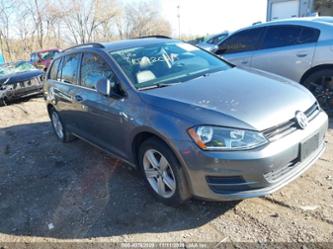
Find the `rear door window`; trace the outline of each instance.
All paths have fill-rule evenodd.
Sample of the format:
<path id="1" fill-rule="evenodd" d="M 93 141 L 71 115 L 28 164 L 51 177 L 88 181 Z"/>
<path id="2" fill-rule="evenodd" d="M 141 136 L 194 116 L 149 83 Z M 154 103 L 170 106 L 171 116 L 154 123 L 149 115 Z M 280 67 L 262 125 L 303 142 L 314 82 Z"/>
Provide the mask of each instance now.
<path id="1" fill-rule="evenodd" d="M 218 52 L 217 50 L 217 54 L 226 54 L 244 52 L 255 50 L 257 46 L 259 40 L 264 28 L 254 28 L 247 30 L 241 31 L 233 35 L 232 35 L 223 42 L 220 44 Z"/>
<path id="2" fill-rule="evenodd" d="M 320 34 L 320 30 L 308 27 L 303 27 L 299 39 L 299 44 L 314 43 L 318 41 Z"/>
<path id="3" fill-rule="evenodd" d="M 105 60 L 98 55 L 93 53 L 84 53 L 81 66 L 81 85 L 88 88 L 95 89 L 96 89 L 96 85 L 98 81 L 104 78 L 108 78 L 111 82 L 113 79 L 114 75 L 108 64 L 107 64 Z"/>
<path id="4" fill-rule="evenodd" d="M 289 25 L 281 25 L 277 26 L 272 26 L 268 28 L 264 39 L 262 45 L 262 49 L 274 48 L 281 47 L 290 46 L 299 44 L 299 39 L 301 35 L 302 29 L 303 28 L 299 26 Z"/>
<path id="5" fill-rule="evenodd" d="M 65 56 L 63 59 L 62 67 L 61 80 L 64 82 L 72 84 L 77 84 L 78 68 L 80 60 L 81 54 L 77 53 L 78 54 L 73 54 Z"/>

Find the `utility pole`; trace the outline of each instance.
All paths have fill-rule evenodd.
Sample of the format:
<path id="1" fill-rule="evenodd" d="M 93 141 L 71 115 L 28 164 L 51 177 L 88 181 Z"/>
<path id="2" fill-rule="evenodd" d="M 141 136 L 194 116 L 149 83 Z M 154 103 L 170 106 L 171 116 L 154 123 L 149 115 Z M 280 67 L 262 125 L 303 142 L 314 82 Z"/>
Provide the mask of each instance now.
<path id="1" fill-rule="evenodd" d="M 178 25 L 178 37 L 180 41 L 181 38 L 181 31 L 180 16 L 180 0 L 179 3 L 177 6 L 177 11 Z"/>

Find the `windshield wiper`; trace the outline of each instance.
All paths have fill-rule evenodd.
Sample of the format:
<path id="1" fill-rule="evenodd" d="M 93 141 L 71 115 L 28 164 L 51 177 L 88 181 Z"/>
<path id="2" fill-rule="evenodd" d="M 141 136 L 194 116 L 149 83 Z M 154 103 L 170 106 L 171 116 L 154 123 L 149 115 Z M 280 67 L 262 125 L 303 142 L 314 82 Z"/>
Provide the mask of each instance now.
<path id="1" fill-rule="evenodd" d="M 141 91 L 157 88 L 161 88 L 170 86 L 180 84 L 180 82 L 175 82 L 177 83 L 159 83 L 152 85 L 144 87 L 138 88 L 139 91 Z"/>

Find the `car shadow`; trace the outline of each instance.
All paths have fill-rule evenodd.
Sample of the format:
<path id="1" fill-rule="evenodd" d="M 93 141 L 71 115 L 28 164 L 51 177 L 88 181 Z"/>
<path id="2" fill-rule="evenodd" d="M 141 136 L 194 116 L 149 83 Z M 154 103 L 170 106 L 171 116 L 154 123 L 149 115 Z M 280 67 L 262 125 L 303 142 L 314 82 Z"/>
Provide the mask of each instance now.
<path id="1" fill-rule="evenodd" d="M 26 102 L 30 101 L 34 99 L 41 98 L 43 97 L 43 95 L 41 92 L 40 94 L 32 95 L 33 96 L 24 97 L 12 100 L 8 102 L 7 102 L 5 106 L 9 106 L 12 105 Z M 2 107 L 4 107 L 0 105 L 0 109 Z"/>
<path id="2" fill-rule="evenodd" d="M 15 126 L 0 129 L 0 199 L 0 233 L 15 235 L 37 236 L 67 239 L 111 236 L 138 233 L 156 233 L 185 230 L 201 226 L 212 220 L 236 206 L 239 202 L 230 202 L 218 203 L 193 200 L 177 208 L 165 206 L 154 199 L 147 189 L 138 173 L 118 160 L 82 141 L 76 140 L 71 143 L 63 144 L 56 139 L 48 122 Z"/>

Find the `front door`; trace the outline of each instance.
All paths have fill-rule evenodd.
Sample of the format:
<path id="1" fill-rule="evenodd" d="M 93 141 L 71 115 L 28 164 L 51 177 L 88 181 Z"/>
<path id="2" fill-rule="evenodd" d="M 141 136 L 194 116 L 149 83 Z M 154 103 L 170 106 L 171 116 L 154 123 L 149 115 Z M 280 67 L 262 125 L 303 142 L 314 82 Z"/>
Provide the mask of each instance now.
<path id="1" fill-rule="evenodd" d="M 104 96 L 96 91 L 96 83 L 103 78 L 107 78 L 112 82 L 116 82 L 117 80 L 115 75 L 111 69 L 110 65 L 99 55 L 92 52 L 88 52 L 83 54 L 80 73 L 81 82 L 81 86 L 77 94 L 76 99 L 77 104 L 80 105 L 80 113 L 77 121 L 80 135 L 85 138 L 101 147 L 118 155 L 125 157 L 124 153 L 125 143 L 124 135 L 127 129 L 125 120 L 126 116 L 123 111 L 126 107 L 128 99 L 120 97 L 116 92 L 110 96 Z M 111 91 L 116 91 L 116 89 L 111 89 Z"/>

